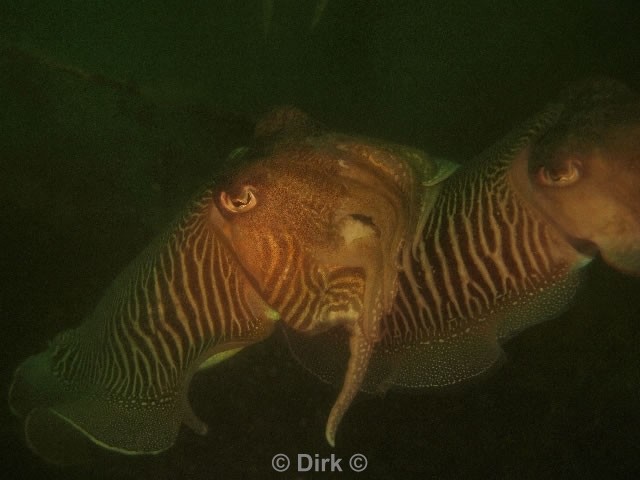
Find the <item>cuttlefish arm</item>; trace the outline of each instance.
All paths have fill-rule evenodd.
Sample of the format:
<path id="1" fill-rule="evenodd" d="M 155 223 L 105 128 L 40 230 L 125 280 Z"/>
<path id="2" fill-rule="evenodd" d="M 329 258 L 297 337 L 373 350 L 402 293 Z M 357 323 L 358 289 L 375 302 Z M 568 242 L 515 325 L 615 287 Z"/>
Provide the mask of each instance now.
<path id="1" fill-rule="evenodd" d="M 399 258 L 403 249 L 410 249 L 412 244 L 410 240 L 419 218 L 427 215 L 441 187 L 441 183 L 456 170 L 458 165 L 429 158 L 422 152 L 404 147 L 352 139 L 335 142 L 343 154 L 341 175 L 349 183 L 349 194 L 345 196 L 336 212 L 343 244 L 322 257 L 323 261 L 332 261 L 344 266 L 358 266 L 363 269 L 365 278 L 361 309 L 357 317 L 348 316 L 341 323 L 348 334 L 349 356 L 340 392 L 330 412 L 325 431 L 326 441 L 334 447 L 336 433 L 342 418 L 365 381 L 372 356 L 382 336 L 381 320 L 392 308 L 398 289 Z M 358 212 L 350 215 L 345 212 Z"/>
<path id="2" fill-rule="evenodd" d="M 380 243 L 381 239 L 380 231 L 375 224 L 369 224 L 347 215 L 341 222 L 341 232 L 344 243 L 338 254 L 333 250 L 330 255 L 333 261 L 339 261 L 344 267 L 359 264 L 364 268 L 365 281 L 362 296 L 361 310 L 359 314 L 345 315 L 341 322 L 349 333 L 349 356 L 340 392 L 330 412 L 325 429 L 325 436 L 328 443 L 333 447 L 337 430 L 342 419 L 360 389 L 368 370 L 369 363 L 376 344 L 380 336 L 379 325 L 382 315 L 391 305 L 384 305 L 395 296 L 395 278 L 397 274 L 397 266 L 392 262 L 385 262 L 385 247 Z"/>
<path id="3" fill-rule="evenodd" d="M 58 464 L 75 463 L 96 447 L 131 455 L 160 453 L 173 445 L 183 423 L 202 435 L 209 429 L 193 412 L 188 400 L 189 384 L 197 371 L 219 363 L 242 348 L 267 338 L 279 320 L 295 331 L 313 334 L 334 330 L 348 333 L 349 357 L 341 391 L 330 414 L 326 429 L 327 441 L 333 446 L 339 423 L 365 379 L 371 357 L 381 336 L 380 320 L 392 305 L 396 292 L 400 250 L 410 243 L 416 208 L 438 190 L 421 190 L 422 168 L 431 162 L 422 156 L 417 171 L 403 149 L 369 140 L 328 133 L 302 113 L 290 108 L 276 112 L 256 127 L 255 146 L 239 151 L 245 162 L 237 171 L 201 194 L 176 224 L 154 242 L 113 283 L 95 309 L 79 327 L 56 336 L 47 350 L 28 359 L 16 370 L 8 396 L 12 411 L 23 419 L 28 445 L 40 456 Z"/>
<path id="4" fill-rule="evenodd" d="M 360 389 L 368 369 L 369 362 L 373 353 L 375 345 L 364 334 L 357 323 L 350 334 L 349 345 L 350 355 L 342 388 L 331 410 L 326 424 L 325 433 L 325 437 L 330 446 L 334 447 L 337 430 L 342 419 Z"/>

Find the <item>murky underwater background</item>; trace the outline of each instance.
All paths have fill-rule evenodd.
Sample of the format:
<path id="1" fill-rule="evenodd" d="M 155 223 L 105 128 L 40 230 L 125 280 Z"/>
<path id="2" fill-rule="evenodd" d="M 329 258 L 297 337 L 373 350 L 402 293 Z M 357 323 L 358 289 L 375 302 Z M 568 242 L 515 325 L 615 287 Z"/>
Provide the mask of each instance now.
<path id="1" fill-rule="evenodd" d="M 315 1 L 275 0 L 269 32 L 265 36 L 261 1 L 35 2 L 5 0 L 0 3 L 0 307 L 3 398 L 14 368 L 26 357 L 41 350 L 57 332 L 76 325 L 93 307 L 114 276 L 141 250 L 196 189 L 225 167 L 223 160 L 232 149 L 248 141 L 256 115 L 277 104 L 296 104 L 334 129 L 408 144 L 464 163 L 550 101 L 568 83 L 595 75 L 613 76 L 640 90 L 640 4 L 636 1 L 402 1 L 398 2 L 330 0 L 316 28 L 310 31 Z M 362 395 L 343 420 L 334 452 L 324 443 L 324 423 L 337 391 L 321 383 L 294 362 L 279 334 L 193 380 L 191 397 L 196 413 L 210 425 L 210 435 L 201 438 L 184 429 L 174 448 L 158 457 L 132 458 L 109 455 L 91 467 L 62 469 L 45 464 L 24 446 L 18 422 L 3 408 L 0 440 L 3 477 L 81 479 L 323 478 L 322 474 L 275 473 L 270 466 L 274 454 L 366 455 L 369 467 L 358 478 L 390 479 L 421 478 L 631 478 L 640 473 L 640 280 L 625 277 L 597 263 L 570 311 L 560 318 L 527 331 L 505 346 L 509 362 L 483 382 L 450 392 L 390 393 L 383 397 Z M 346 469 L 337 478 L 356 477 Z"/>

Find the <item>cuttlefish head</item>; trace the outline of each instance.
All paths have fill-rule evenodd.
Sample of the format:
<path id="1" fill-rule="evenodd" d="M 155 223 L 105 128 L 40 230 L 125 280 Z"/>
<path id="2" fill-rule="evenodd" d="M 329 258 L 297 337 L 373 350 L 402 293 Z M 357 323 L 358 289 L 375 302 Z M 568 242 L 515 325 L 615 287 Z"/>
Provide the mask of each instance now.
<path id="1" fill-rule="evenodd" d="M 640 274 L 640 95 L 615 82 L 602 81 L 588 84 L 572 92 L 562 103 L 562 111 L 556 122 L 532 147 L 528 165 L 529 177 L 534 201 L 574 246 L 588 254 L 599 253 L 604 260 L 613 267 L 624 272 Z"/>
<path id="2" fill-rule="evenodd" d="M 314 331 L 348 323 L 346 319 L 356 320 L 371 342 L 377 340 L 376 319 L 392 305 L 396 287 L 397 258 L 400 247 L 410 227 L 412 207 L 408 199 L 413 193 L 411 170 L 403 163 L 367 156 L 356 148 L 357 139 L 331 134 L 317 133 L 312 135 L 293 136 L 287 141 L 278 141 L 276 147 L 260 149 L 250 163 L 219 186 L 216 203 L 211 215 L 214 223 L 226 236 L 243 266 L 272 307 L 280 311 L 285 321 L 295 328 Z M 305 318 L 287 318 L 287 314 L 304 313 Z M 301 112 L 297 122 L 306 121 Z"/>
<path id="3" fill-rule="evenodd" d="M 317 128 L 308 128 L 311 124 L 305 114 L 288 111 L 284 123 L 282 111 L 278 111 L 258 125 L 257 143 L 271 145 L 247 152 L 252 162 L 219 188 L 216 206 L 212 211 L 214 222 L 227 238 L 244 268 L 253 279 L 259 291 L 288 327 L 296 331 L 314 334 L 337 326 L 349 331 L 351 355 L 347 366 L 342 390 L 330 415 L 326 435 L 332 446 L 339 422 L 360 387 L 373 347 L 380 338 L 380 320 L 391 308 L 396 294 L 399 253 L 411 232 L 419 196 L 417 166 L 426 168 L 427 158 L 419 152 L 348 136 L 326 133 Z M 261 142 L 261 136 L 269 136 L 272 142 Z"/>

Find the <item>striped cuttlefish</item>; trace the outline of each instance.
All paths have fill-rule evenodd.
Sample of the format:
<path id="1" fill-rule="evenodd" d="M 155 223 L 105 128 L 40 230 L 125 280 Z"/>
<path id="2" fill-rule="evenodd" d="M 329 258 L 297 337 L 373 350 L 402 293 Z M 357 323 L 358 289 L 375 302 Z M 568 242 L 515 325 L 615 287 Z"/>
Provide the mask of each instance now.
<path id="1" fill-rule="evenodd" d="M 58 334 L 44 352 L 30 357 L 17 368 L 9 394 L 10 409 L 23 420 L 27 444 L 41 457 L 60 464 L 74 463 L 83 446 L 95 445 L 126 454 L 156 454 L 173 446 L 182 423 L 204 435 L 208 426 L 193 413 L 187 397 L 192 375 L 267 337 L 282 324 L 295 358 L 326 381 L 339 381 L 342 386 L 327 419 L 325 437 L 333 446 L 340 421 L 358 392 L 403 387 L 439 387 L 463 382 L 487 371 L 501 359 L 501 343 L 525 328 L 558 315 L 568 305 L 582 279 L 585 267 L 597 255 L 614 268 L 633 275 L 640 273 L 640 95 L 613 81 L 588 82 L 570 91 L 496 145 L 462 167 L 405 146 L 330 132 L 295 108 L 276 109 L 257 124 L 253 146 L 238 150 L 232 157 L 241 164 L 233 173 L 206 189 L 175 224 L 148 247 L 114 281 L 92 313 L 76 328 Z"/>

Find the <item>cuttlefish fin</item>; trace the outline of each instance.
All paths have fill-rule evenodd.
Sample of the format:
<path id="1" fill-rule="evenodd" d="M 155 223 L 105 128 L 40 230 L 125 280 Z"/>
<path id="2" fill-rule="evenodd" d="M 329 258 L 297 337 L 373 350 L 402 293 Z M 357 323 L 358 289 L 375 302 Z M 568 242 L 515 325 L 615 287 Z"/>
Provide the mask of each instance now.
<path id="1" fill-rule="evenodd" d="M 45 351 L 26 360 L 16 371 L 9 393 L 10 406 L 13 412 L 24 419 L 25 438 L 30 448 L 45 459 L 56 464 L 81 464 L 97 446 L 109 450 L 130 455 L 159 453 L 172 446 L 182 423 L 188 426 L 195 432 L 204 436 L 208 426 L 194 415 L 187 396 L 191 373 L 186 372 L 180 389 L 162 396 L 148 397 L 116 397 L 98 386 L 66 382 L 52 374 L 51 351 Z"/>
<path id="2" fill-rule="evenodd" d="M 326 426 L 325 433 L 326 439 L 330 446 L 334 447 L 336 433 L 342 419 L 359 390 L 367 372 L 369 362 L 373 352 L 374 346 L 356 324 L 350 338 L 350 356 L 341 390 L 330 412 Z"/>
<path id="3" fill-rule="evenodd" d="M 31 449 L 50 462 L 62 465 L 83 463 L 99 450 L 95 446 L 124 454 L 156 454 L 172 447 L 182 422 L 199 434 L 206 434 L 207 426 L 194 415 L 186 399 L 177 397 L 161 405 L 138 405 L 134 406 L 111 401 L 107 398 L 99 395 L 85 395 L 73 401 L 49 407 L 39 407 L 32 410 L 25 418 L 25 434 L 27 443 Z"/>
<path id="4" fill-rule="evenodd" d="M 197 418 L 186 400 L 166 404 L 159 408 L 132 408 L 126 405 L 113 404 L 105 399 L 81 397 L 76 401 L 47 408 L 42 407 L 32 410 L 25 419 L 25 434 L 27 443 L 31 449 L 51 463 L 62 465 L 85 463 L 101 452 L 97 447 L 128 455 L 160 453 L 173 445 L 181 424 L 185 424 L 202 436 L 207 433 L 207 425 Z"/>

